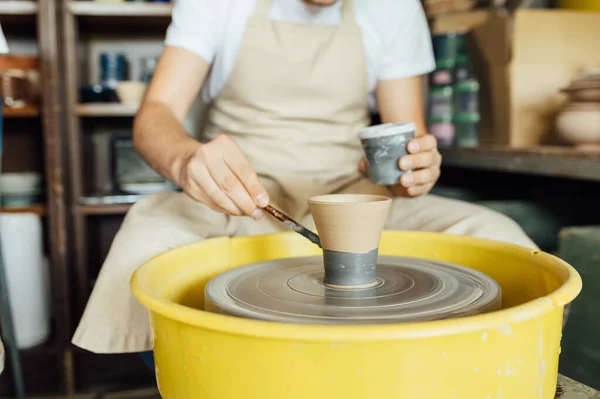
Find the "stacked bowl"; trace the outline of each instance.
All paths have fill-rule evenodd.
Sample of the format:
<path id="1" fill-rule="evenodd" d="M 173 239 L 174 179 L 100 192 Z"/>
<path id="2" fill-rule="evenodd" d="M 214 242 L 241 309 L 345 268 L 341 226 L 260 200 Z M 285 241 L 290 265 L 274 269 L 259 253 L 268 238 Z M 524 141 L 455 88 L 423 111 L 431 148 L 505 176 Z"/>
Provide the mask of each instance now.
<path id="1" fill-rule="evenodd" d="M 42 185 L 42 177 L 39 173 L 33 172 L 18 172 L 16 173 L 4 173 L 0 175 L 0 195 L 2 207 L 10 208 L 30 206 L 40 202 L 43 190 Z"/>
<path id="2" fill-rule="evenodd" d="M 556 122 L 557 133 L 562 140 L 584 150 L 600 150 L 600 70 L 592 70 L 580 76 L 571 82 L 569 86 L 561 90 L 561 91 L 569 96 L 569 101 L 559 113 Z"/>

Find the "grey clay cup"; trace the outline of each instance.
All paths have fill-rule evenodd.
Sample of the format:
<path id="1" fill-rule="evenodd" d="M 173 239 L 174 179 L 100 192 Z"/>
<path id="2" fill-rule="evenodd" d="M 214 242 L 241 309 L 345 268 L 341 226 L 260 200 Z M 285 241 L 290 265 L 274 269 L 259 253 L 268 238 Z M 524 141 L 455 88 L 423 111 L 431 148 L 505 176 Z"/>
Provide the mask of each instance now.
<path id="1" fill-rule="evenodd" d="M 397 124 L 387 124 L 374 126 L 363 129 L 360 136 L 368 165 L 368 174 L 369 178 L 374 184 L 381 185 L 392 185 L 397 183 L 402 175 L 411 171 L 402 171 L 399 167 L 398 163 L 401 158 L 408 154 L 407 147 L 408 143 L 415 137 L 415 132 L 416 128 L 414 123 L 399 123 Z"/>

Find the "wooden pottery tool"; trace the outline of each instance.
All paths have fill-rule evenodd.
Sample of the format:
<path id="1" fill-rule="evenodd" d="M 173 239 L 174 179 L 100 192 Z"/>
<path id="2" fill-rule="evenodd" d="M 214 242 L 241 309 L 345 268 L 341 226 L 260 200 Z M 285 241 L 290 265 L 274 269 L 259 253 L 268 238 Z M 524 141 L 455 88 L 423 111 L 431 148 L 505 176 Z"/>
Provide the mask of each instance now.
<path id="1" fill-rule="evenodd" d="M 321 244 L 320 239 L 317 235 L 294 220 L 282 212 L 269 205 L 263 209 L 275 218 L 283 223 L 287 227 L 303 236 L 313 243 L 321 248 Z"/>

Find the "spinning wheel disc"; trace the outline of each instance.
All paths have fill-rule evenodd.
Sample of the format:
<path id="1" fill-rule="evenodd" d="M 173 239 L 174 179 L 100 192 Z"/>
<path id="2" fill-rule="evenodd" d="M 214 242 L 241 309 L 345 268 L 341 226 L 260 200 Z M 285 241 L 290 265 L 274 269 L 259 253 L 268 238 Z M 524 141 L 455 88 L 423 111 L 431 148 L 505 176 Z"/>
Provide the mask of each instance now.
<path id="1" fill-rule="evenodd" d="M 372 324 L 412 322 L 461 317 L 496 310 L 501 307 L 501 288 L 493 279 L 477 271 L 452 264 L 416 258 L 380 256 L 377 268 L 378 281 L 376 285 L 370 288 L 354 290 L 329 288 L 323 284 L 324 269 L 321 256 L 282 259 L 247 265 L 226 272 L 212 279 L 206 287 L 205 296 L 208 311 L 240 317 L 301 324 Z"/>

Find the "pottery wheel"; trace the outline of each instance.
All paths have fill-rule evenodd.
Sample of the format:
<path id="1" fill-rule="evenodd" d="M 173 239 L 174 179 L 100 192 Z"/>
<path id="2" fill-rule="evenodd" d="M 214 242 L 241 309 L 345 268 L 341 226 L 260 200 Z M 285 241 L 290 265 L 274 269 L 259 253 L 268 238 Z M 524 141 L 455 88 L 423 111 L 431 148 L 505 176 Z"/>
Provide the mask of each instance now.
<path id="1" fill-rule="evenodd" d="M 328 288 L 323 283 L 324 269 L 321 256 L 283 259 L 253 264 L 233 269 L 213 278 L 206 287 L 205 294 L 207 309 L 214 312 L 247 318 L 302 324 L 375 324 L 424 321 L 459 317 L 497 310 L 501 305 L 501 289 L 493 279 L 477 271 L 452 264 L 415 258 L 380 256 L 377 267 L 378 284 L 370 288 L 353 290 Z"/>

